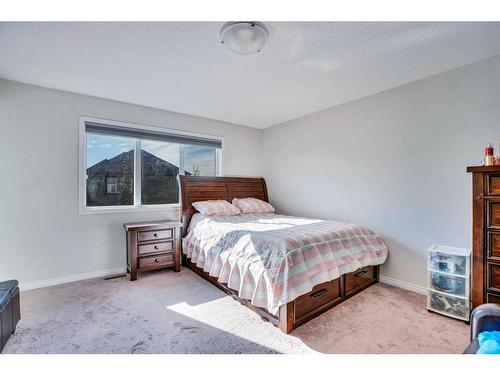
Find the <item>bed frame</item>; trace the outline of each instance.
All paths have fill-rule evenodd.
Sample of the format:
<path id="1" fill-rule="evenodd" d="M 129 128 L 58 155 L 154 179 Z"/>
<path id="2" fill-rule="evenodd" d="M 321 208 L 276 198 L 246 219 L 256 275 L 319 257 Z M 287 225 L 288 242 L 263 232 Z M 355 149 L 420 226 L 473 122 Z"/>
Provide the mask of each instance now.
<path id="1" fill-rule="evenodd" d="M 261 316 L 261 318 L 272 323 L 286 333 L 290 333 L 296 328 L 372 285 L 378 282 L 379 266 L 371 266 L 362 268 L 332 281 L 320 284 L 314 287 L 312 291 L 299 297 L 285 305 L 281 306 L 277 315 L 273 315 L 265 309 L 251 305 L 249 301 L 238 298 L 237 292 L 218 282 L 216 278 L 210 276 L 183 255 L 183 265 L 187 267 L 225 292 Z M 192 216 L 196 211 L 191 203 L 198 201 L 222 199 L 231 202 L 233 198 L 242 198 L 253 197 L 268 202 L 268 196 L 266 184 L 264 178 L 238 177 L 209 177 L 179 176 L 182 206 L 181 213 L 183 228 L 183 237 L 186 233 Z"/>

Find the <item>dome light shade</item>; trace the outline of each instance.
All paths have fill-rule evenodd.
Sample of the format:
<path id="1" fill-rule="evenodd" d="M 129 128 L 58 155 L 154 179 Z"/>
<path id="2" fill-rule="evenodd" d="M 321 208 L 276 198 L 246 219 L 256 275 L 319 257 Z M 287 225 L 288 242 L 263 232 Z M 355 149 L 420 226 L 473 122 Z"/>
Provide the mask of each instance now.
<path id="1" fill-rule="evenodd" d="M 267 29 L 263 24 L 256 22 L 231 22 L 223 25 L 223 26 L 220 32 L 220 40 L 223 45 L 233 52 L 244 55 L 249 55 L 257 53 L 261 51 L 268 39 L 269 34 Z"/>

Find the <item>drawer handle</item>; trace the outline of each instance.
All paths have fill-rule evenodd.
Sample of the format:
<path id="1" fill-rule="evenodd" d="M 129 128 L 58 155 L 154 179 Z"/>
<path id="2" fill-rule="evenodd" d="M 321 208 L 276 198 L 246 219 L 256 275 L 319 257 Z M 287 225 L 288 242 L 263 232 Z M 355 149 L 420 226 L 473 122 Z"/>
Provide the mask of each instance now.
<path id="1" fill-rule="evenodd" d="M 155 263 L 159 263 L 159 259 L 157 257 L 155 260 Z"/>
<path id="2" fill-rule="evenodd" d="M 318 297 L 326 293 L 328 289 L 324 288 L 322 289 L 321 289 L 316 292 L 311 294 L 310 296 L 314 298 Z"/>
<path id="3" fill-rule="evenodd" d="M 361 270 L 363 271 L 360 271 L 354 274 L 354 277 L 359 277 L 367 273 L 367 271 L 365 270 Z"/>
<path id="4" fill-rule="evenodd" d="M 158 250 L 159 249 L 158 245 L 155 245 L 154 248 L 156 250 Z"/>
<path id="5" fill-rule="evenodd" d="M 154 237 L 158 237 L 158 233 L 154 233 L 153 235 Z"/>

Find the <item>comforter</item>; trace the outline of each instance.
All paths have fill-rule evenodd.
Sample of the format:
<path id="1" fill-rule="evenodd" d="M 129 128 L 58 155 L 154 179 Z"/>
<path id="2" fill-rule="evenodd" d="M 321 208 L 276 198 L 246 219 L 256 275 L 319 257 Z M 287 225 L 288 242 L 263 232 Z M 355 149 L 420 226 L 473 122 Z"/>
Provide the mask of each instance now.
<path id="1" fill-rule="evenodd" d="M 222 283 L 226 283 L 228 287 L 238 292 L 239 297 L 250 301 L 253 305 L 265 308 L 275 315 L 279 307 L 312 290 L 315 285 L 332 280 L 366 266 L 383 264 L 387 257 L 388 249 L 381 237 L 368 229 L 354 224 L 286 216 L 269 213 L 262 214 L 244 214 L 232 216 L 206 216 L 199 214 L 193 215 L 187 235 L 183 240 L 183 251 L 191 261 Z"/>

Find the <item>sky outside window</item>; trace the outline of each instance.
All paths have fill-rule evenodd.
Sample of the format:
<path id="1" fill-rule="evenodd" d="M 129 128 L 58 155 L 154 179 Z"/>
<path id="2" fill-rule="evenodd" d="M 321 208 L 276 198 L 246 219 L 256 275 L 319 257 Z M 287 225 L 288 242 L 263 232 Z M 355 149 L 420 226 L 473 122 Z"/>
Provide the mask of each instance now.
<path id="1" fill-rule="evenodd" d="M 88 133 L 86 134 L 87 162 L 87 168 L 96 164 L 105 159 L 111 159 L 124 152 L 134 150 L 135 140 L 131 138 L 121 137 Z"/>
<path id="2" fill-rule="evenodd" d="M 184 166 L 185 170 L 193 175 L 197 174 L 203 176 L 215 176 L 215 149 L 212 147 L 208 147 L 193 145 L 184 145 Z M 195 173 L 196 169 L 199 173 Z"/>

